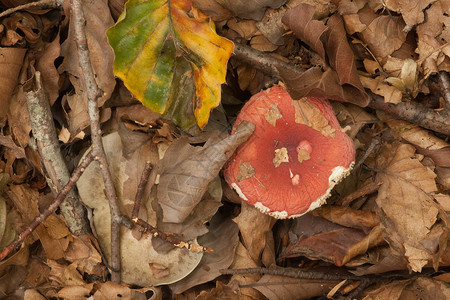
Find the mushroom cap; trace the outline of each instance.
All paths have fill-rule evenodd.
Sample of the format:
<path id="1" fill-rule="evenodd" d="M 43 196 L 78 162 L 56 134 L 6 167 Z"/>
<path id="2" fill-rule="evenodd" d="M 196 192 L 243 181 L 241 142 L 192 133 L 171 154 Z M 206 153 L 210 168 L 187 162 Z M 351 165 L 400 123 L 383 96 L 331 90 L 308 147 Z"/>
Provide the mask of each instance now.
<path id="1" fill-rule="evenodd" d="M 240 198 L 267 214 L 280 219 L 298 217 L 324 204 L 332 189 L 352 168 L 355 158 L 355 150 L 352 140 L 342 130 L 328 101 L 320 98 L 303 98 L 299 100 L 293 100 L 282 86 L 278 85 L 254 95 L 243 107 L 234 125 L 234 129 L 244 120 L 255 124 L 255 130 L 251 137 L 237 149 L 224 168 L 224 177 L 228 184 L 239 194 Z"/>

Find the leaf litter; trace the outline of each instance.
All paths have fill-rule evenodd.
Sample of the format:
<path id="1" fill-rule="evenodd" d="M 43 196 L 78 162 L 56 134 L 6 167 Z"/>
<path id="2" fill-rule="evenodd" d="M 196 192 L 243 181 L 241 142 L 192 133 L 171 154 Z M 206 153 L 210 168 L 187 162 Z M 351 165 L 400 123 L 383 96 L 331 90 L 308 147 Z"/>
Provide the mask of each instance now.
<path id="1" fill-rule="evenodd" d="M 202 13 L 216 21 L 215 28 L 220 35 L 236 42 L 242 41 L 277 58 L 307 69 L 301 76 L 284 71 L 278 73 L 293 97 L 326 96 L 331 99 L 338 118 L 354 141 L 359 158 L 366 157 L 359 168 L 335 189 L 326 206 L 295 220 L 276 221 L 245 204 L 228 202 L 237 195 L 230 196 L 221 176 L 221 169 L 233 152 L 252 132 L 252 124 L 245 124 L 236 135 L 227 134 L 236 114 L 251 95 L 274 83 L 272 78 L 255 67 L 232 58 L 228 64 L 227 85 L 222 87 L 222 105 L 211 112 L 210 124 L 222 131 L 180 130 L 170 121 L 142 106 L 113 75 L 113 54 L 105 32 L 114 24 L 122 8 L 111 1 L 95 1 L 84 4 L 89 49 L 96 79 L 103 93 L 99 101 L 106 150 L 123 214 L 130 217 L 145 161 L 153 165 L 138 216 L 163 231 L 189 242 L 213 249 L 211 253 L 198 253 L 175 247 L 140 229 L 121 228 L 122 285 L 108 281 L 107 265 L 110 255 L 110 217 L 98 165 L 92 163 L 77 184 L 83 203 L 90 209 L 93 235 L 74 236 L 58 211 L 42 223 L 18 250 L 0 263 L 0 292 L 4 295 L 33 299 L 57 297 L 75 299 L 89 295 L 95 298 L 112 298 L 119 295 L 126 299 L 157 298 L 169 294 L 174 298 L 304 299 L 323 295 L 348 296 L 364 281 L 289 277 L 285 274 L 239 274 L 236 269 L 289 267 L 301 272 L 338 273 L 372 279 L 372 284 L 355 296 L 362 299 L 383 298 L 398 299 L 406 296 L 448 298 L 450 280 L 445 267 L 450 265 L 448 242 L 448 213 L 450 209 L 450 170 L 448 137 L 367 107 L 372 93 L 380 95 L 386 103 L 419 102 L 438 112 L 449 110 L 438 73 L 450 71 L 449 57 L 448 8 L 444 1 L 426 1 L 414 6 L 402 1 L 322 1 L 232 2 L 231 1 L 192 1 Z M 3 248 L 53 201 L 39 153 L 31 136 L 23 86 L 37 70 L 41 72 L 68 165 L 75 166 L 87 148 L 90 132 L 87 111 L 69 8 L 67 1 L 63 9 L 43 9 L 20 11 L 0 19 L 0 77 L 4 79 L 0 91 L 1 159 L 0 242 Z M 194 111 L 196 103 L 184 101 L 189 107 L 164 115 L 172 119 Z M 188 80 L 187 65 L 182 64 L 175 76 Z M 221 269 L 236 270 L 232 276 L 222 275 Z M 375 139 L 380 141 L 378 145 L 370 146 Z"/>

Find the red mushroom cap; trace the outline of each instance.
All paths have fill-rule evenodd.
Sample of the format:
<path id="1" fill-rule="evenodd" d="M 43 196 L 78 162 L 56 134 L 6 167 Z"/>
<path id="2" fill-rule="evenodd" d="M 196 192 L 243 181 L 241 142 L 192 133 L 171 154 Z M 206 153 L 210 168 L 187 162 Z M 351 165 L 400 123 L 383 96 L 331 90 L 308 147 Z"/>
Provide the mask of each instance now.
<path id="1" fill-rule="evenodd" d="M 263 212 L 280 219 L 297 217 L 322 205 L 329 196 L 332 188 L 344 177 L 348 174 L 354 164 L 355 156 L 355 150 L 352 140 L 342 131 L 330 104 L 327 100 L 318 98 L 303 98 L 299 100 L 293 100 L 282 86 L 275 86 L 270 89 L 256 94 L 245 104 L 237 118 L 234 128 L 244 120 L 255 124 L 255 130 L 251 137 L 239 147 L 227 163 L 224 172 L 225 179 L 236 191 L 243 200 L 256 207 Z"/>

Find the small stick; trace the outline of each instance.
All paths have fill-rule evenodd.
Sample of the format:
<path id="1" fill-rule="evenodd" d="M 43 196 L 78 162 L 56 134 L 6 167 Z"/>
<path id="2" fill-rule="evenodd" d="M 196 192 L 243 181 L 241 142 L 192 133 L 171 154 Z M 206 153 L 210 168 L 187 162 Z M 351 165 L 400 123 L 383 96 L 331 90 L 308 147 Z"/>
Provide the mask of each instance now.
<path id="1" fill-rule="evenodd" d="M 89 151 L 87 155 L 85 156 L 77 167 L 72 174 L 67 183 L 60 191 L 54 200 L 54 201 L 44 212 L 34 219 L 32 223 L 28 225 L 26 229 L 11 243 L 3 249 L 0 253 L 0 261 L 4 259 L 8 255 L 18 246 L 43 222 L 53 213 L 54 213 L 70 191 L 71 191 L 80 177 L 87 167 L 93 160 L 93 156 L 92 151 Z"/>
<path id="2" fill-rule="evenodd" d="M 42 0 L 34 2 L 28 3 L 18 6 L 8 9 L 0 13 L 0 18 L 1 18 L 8 15 L 20 10 L 28 9 L 34 7 L 41 6 L 58 7 L 62 6 L 63 2 L 63 0 Z"/>
<path id="3" fill-rule="evenodd" d="M 140 208 L 144 191 L 149 179 L 150 174 L 152 170 L 152 165 L 150 162 L 146 162 L 144 169 L 141 176 L 140 182 L 138 186 L 133 209 L 131 219 L 133 220 L 139 217 L 138 216 L 138 215 Z"/>
<path id="4" fill-rule="evenodd" d="M 71 0 L 70 4 L 76 42 L 78 53 L 79 62 L 82 72 L 82 77 L 86 91 L 88 103 L 88 110 L 90 121 L 92 146 L 95 159 L 99 162 L 100 168 L 104 183 L 106 195 L 109 202 L 111 218 L 111 260 L 109 264 L 111 267 L 111 281 L 117 283 L 121 282 L 120 273 L 121 266 L 120 253 L 120 227 L 123 217 L 120 211 L 118 200 L 106 157 L 103 146 L 99 119 L 99 112 L 97 99 L 104 93 L 99 88 L 96 82 L 95 77 L 90 58 L 85 29 L 85 18 L 82 9 L 81 0 Z"/>
<path id="5" fill-rule="evenodd" d="M 190 242 L 185 242 L 178 238 L 173 235 L 163 232 L 152 226 L 140 218 L 136 218 L 132 221 L 146 230 L 155 238 L 159 238 L 166 242 L 167 242 L 179 248 L 185 248 L 193 252 L 213 252 L 213 249 L 194 244 L 188 243 Z"/>

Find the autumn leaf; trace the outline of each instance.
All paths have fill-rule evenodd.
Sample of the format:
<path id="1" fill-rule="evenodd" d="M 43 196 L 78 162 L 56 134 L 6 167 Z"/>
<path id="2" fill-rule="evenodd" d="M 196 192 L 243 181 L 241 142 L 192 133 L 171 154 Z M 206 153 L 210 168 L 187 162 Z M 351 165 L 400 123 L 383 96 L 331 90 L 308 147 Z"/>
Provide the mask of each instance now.
<path id="1" fill-rule="evenodd" d="M 123 80 L 126 86 L 133 94 L 139 100 L 147 107 L 172 119 L 179 125 L 187 129 L 194 124 L 193 113 L 199 127 L 203 128 L 207 123 L 211 109 L 215 107 L 220 103 L 221 95 L 221 83 L 225 82 L 226 65 L 233 49 L 233 42 L 216 35 L 212 21 L 193 7 L 191 1 L 174 0 L 170 1 L 144 1 L 132 0 L 127 2 L 125 8 L 116 25 L 108 31 L 109 41 L 115 53 L 114 73 Z"/>
<path id="2" fill-rule="evenodd" d="M 437 191 L 435 180 L 436 175 L 428 168 L 422 165 L 414 156 L 415 148 L 408 144 L 393 143 L 395 144 L 385 144 L 376 160 L 376 167 L 381 169 L 377 178 L 382 181 L 376 201 L 379 208 L 379 214 L 382 227 L 385 233 L 385 238 L 397 255 L 406 257 L 410 269 L 419 272 L 430 260 L 436 268 L 442 253 L 445 249 L 446 239 L 448 232 L 446 225 L 447 221 L 447 216 L 433 200 L 432 193 Z"/>

